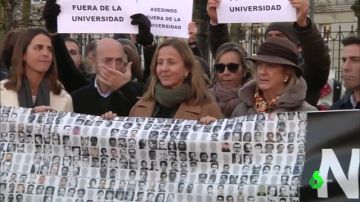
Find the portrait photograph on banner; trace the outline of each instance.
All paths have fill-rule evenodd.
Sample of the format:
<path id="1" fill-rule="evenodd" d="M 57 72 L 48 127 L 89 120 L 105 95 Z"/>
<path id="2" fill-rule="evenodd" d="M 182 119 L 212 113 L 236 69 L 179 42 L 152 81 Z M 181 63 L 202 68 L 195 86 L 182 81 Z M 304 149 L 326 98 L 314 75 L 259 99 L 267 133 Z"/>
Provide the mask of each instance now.
<path id="1" fill-rule="evenodd" d="M 147 200 L 163 201 L 168 198 L 178 201 L 185 200 L 214 201 L 220 198 L 266 200 L 273 198 L 299 199 L 301 171 L 304 165 L 304 150 L 306 126 L 306 114 L 294 113 L 265 114 L 229 119 L 221 119 L 209 125 L 200 124 L 196 121 L 171 119 L 120 117 L 113 120 L 107 120 L 89 115 L 58 112 L 34 113 L 24 108 L 3 108 L 2 131 L 1 135 L 3 158 L 1 175 L 4 182 L 1 184 L 11 191 L 13 185 L 17 193 L 21 194 L 25 200 L 45 198 L 51 198 L 53 202 L 59 199 L 67 200 L 72 197 L 87 200 L 124 200 L 128 201 Z"/>
<path id="2" fill-rule="evenodd" d="M 90 200 L 109 200 L 144 201 L 148 200 L 163 201 L 167 198 L 171 201 L 193 200 L 202 201 L 218 201 L 223 199 L 242 201 L 264 201 L 273 200 L 286 201 L 315 200 L 311 195 L 316 189 L 307 190 L 310 185 L 304 186 L 310 178 L 308 172 L 319 169 L 321 175 L 326 176 L 329 169 L 336 173 L 336 163 L 331 160 L 331 152 L 327 164 L 323 159 L 319 168 L 319 160 L 314 159 L 315 167 L 311 155 L 318 158 L 312 147 L 306 147 L 306 142 L 311 140 L 314 146 L 323 143 L 306 136 L 323 129 L 317 122 L 327 120 L 334 113 L 279 113 L 261 114 L 230 119 L 221 119 L 209 125 L 203 125 L 196 121 L 169 119 L 126 117 L 118 117 L 111 121 L 90 115 L 59 112 L 33 113 L 30 109 L 1 107 L 1 151 L 2 155 L 1 186 L 1 197 L 16 196 L 27 201 L 38 200 L 52 201 L 77 199 Z M 328 175 L 324 180 L 331 178 L 338 181 L 341 189 L 350 197 L 357 197 L 355 192 L 348 190 L 346 183 L 352 183 L 356 186 L 356 172 L 350 172 L 354 176 L 347 181 L 336 174 L 332 176 Z M 359 153 L 356 147 L 352 153 L 349 170 L 356 169 Z M 355 148 L 359 138 L 349 131 L 341 138 L 353 138 Z M 342 136 L 341 129 L 323 140 L 338 138 Z M 346 113 L 349 118 L 359 118 L 359 113 Z M 359 127 L 349 122 L 353 132 L 359 131 Z M 341 143 L 339 147 L 333 147 L 334 151 L 341 151 Z M 337 156 L 346 159 L 350 156 Z M 314 120 L 310 125 L 309 117 Z M 332 183 L 328 189 L 334 189 Z"/>
<path id="3" fill-rule="evenodd" d="M 28 0 L 0 0 L 0 202 L 282 202 L 360 202 L 360 0 L 331 1 L 327 0 Z"/>

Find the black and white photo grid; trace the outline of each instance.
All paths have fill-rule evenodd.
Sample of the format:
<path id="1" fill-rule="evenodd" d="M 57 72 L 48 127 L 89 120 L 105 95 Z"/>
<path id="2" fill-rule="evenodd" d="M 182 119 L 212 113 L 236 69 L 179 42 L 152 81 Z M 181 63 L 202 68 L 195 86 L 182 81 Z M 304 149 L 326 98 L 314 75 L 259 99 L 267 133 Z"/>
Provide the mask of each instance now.
<path id="1" fill-rule="evenodd" d="M 105 120 L 97 116 L 59 112 L 35 113 L 25 108 L 1 107 L 0 157 L 1 161 L 0 201 L 48 202 L 133 201 L 152 201 L 156 202 L 185 201 L 205 202 L 210 201 L 259 201 L 294 202 L 299 201 L 300 180 L 305 160 L 305 139 L 307 120 L 307 114 L 298 112 L 262 114 L 219 120 L 207 126 L 191 120 L 184 120 L 153 118 L 118 117 L 113 120 Z"/>

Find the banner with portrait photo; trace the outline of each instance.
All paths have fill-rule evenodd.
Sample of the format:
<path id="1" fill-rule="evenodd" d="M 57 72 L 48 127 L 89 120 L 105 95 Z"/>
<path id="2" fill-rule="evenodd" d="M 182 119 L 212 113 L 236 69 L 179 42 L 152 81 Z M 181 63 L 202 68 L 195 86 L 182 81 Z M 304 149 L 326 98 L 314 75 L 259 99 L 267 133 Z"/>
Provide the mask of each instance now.
<path id="1" fill-rule="evenodd" d="M 106 200 L 147 201 L 273 201 L 300 201 L 300 181 L 305 159 L 305 148 L 307 117 L 306 113 L 261 114 L 250 116 L 219 120 L 209 125 L 204 125 L 192 120 L 149 118 L 119 117 L 114 120 L 104 120 L 98 116 L 59 112 L 34 113 L 29 109 L 23 108 L 1 107 L 1 130 L 0 139 L 1 163 L 0 200 L 46 201 L 102 201 Z"/>

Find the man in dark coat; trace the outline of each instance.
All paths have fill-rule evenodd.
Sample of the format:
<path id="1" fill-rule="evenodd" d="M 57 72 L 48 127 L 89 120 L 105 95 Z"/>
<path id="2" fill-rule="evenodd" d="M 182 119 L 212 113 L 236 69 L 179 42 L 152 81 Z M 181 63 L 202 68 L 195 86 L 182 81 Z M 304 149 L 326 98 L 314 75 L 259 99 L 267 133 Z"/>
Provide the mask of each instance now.
<path id="1" fill-rule="evenodd" d="M 342 97 L 343 98 L 336 103 L 330 108 L 334 110 L 345 109 L 360 109 L 360 36 L 350 36 L 342 40 L 344 47 L 342 54 L 342 60 L 343 62 L 342 69 L 343 85 L 347 88 L 348 92 Z"/>
<path id="2" fill-rule="evenodd" d="M 95 115 L 101 115 L 107 112 L 111 111 L 120 116 L 128 116 L 128 114 L 133 105 L 137 102 L 137 98 L 142 95 L 143 88 L 143 84 L 131 81 L 131 62 L 128 62 L 126 55 L 122 46 L 118 41 L 110 38 L 104 38 L 97 41 L 95 51 L 95 59 L 96 77 L 94 82 L 75 91 L 71 95 L 73 100 L 74 112 Z"/>
<path id="3" fill-rule="evenodd" d="M 290 3 L 296 8 L 297 16 L 297 21 L 293 23 L 281 22 L 271 23 L 266 30 L 265 34 L 265 38 L 274 36 L 279 37 L 284 37 L 295 43 L 299 48 L 299 59 L 304 72 L 304 79 L 306 80 L 307 86 L 306 101 L 315 107 L 320 97 L 320 91 L 327 81 L 330 69 L 330 59 L 329 54 L 323 39 L 318 30 L 314 22 L 307 18 L 309 7 L 307 0 L 290 0 Z M 208 0 L 207 8 L 210 19 L 210 33 L 209 31 L 211 50 L 213 55 L 215 55 L 217 48 L 224 43 L 230 41 L 227 25 L 225 24 L 217 24 L 217 16 L 216 9 L 219 4 L 219 0 Z"/>
<path id="4" fill-rule="evenodd" d="M 57 34 L 57 18 L 60 13 L 60 5 L 56 3 L 56 0 L 46 0 L 43 12 L 43 17 L 45 21 L 45 26 L 48 31 L 52 36 L 52 41 L 54 52 L 55 57 L 57 64 L 58 77 L 60 81 L 63 85 L 66 90 L 70 93 L 80 88 L 89 84 L 93 78 L 94 74 L 88 75 L 84 75 L 77 67 L 74 61 L 70 56 L 67 48 L 64 41 L 63 37 L 59 34 Z M 139 33 L 135 36 L 137 43 L 143 46 L 147 46 L 153 44 L 153 36 L 150 31 L 151 23 L 149 19 L 143 14 L 138 13 L 130 16 L 132 25 L 138 25 L 139 29 Z M 150 64 L 151 58 L 150 58 L 145 61 L 145 64 Z M 151 51 L 155 51 L 154 47 Z"/>

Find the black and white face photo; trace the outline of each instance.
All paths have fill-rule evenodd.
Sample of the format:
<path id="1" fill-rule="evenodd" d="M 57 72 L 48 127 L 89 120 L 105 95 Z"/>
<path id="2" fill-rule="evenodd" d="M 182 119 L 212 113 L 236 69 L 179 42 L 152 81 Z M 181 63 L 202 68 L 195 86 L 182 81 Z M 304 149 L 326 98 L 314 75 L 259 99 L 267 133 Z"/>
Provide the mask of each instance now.
<path id="1" fill-rule="evenodd" d="M 70 200 L 75 201 L 144 201 L 148 202 L 195 201 L 260 201 L 285 201 L 298 200 L 299 194 L 298 190 L 305 160 L 306 114 L 302 124 L 297 113 L 276 113 L 270 114 L 261 113 L 251 116 L 238 117 L 231 119 L 222 119 L 208 125 L 204 125 L 197 121 L 169 119 L 119 117 L 109 121 L 96 116 L 72 113 L 52 113 L 25 113 L 22 118 L 25 123 L 8 124 L 3 128 L 7 130 L 0 133 L 2 178 L 0 182 L 0 189 L 7 201 L 11 192 L 15 201 L 37 200 L 50 201 Z M 23 113 L 8 111 L 9 119 L 20 120 Z M 20 167 L 26 161 L 25 168 Z M 15 119 L 12 114 L 18 114 Z"/>

